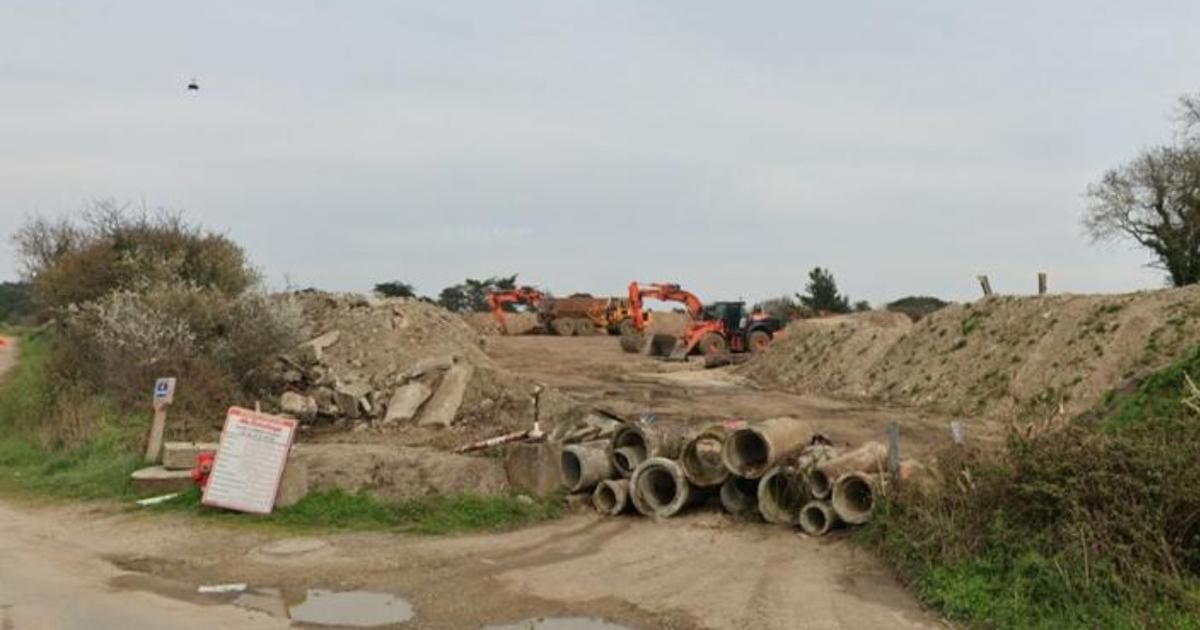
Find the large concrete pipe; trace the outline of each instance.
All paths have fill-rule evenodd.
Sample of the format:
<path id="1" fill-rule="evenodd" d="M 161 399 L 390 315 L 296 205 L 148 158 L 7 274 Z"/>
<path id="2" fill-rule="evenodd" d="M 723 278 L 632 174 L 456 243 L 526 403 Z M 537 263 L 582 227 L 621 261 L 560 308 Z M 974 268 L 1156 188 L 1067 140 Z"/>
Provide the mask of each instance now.
<path id="1" fill-rule="evenodd" d="M 576 493 L 590 490 L 602 481 L 614 477 L 615 472 L 607 453 L 607 441 L 596 441 L 564 446 L 560 458 L 560 468 L 563 484 L 569 493 Z"/>
<path id="2" fill-rule="evenodd" d="M 725 441 L 722 453 L 722 457 L 726 467 L 734 475 L 749 478 L 759 478 L 774 466 L 778 465 L 787 457 L 795 454 L 803 448 L 812 434 L 810 423 L 793 418 L 782 417 L 770 419 L 741 428 L 730 434 Z"/>
<path id="3" fill-rule="evenodd" d="M 646 501 L 642 492 L 640 491 L 639 482 L 640 473 L 645 469 L 640 463 L 633 471 L 629 478 L 629 482 L 627 494 L 628 501 L 633 505 L 635 510 L 642 515 L 651 517 L 655 516 L 655 512 Z"/>
<path id="4" fill-rule="evenodd" d="M 796 523 L 801 508 L 808 500 L 808 495 L 802 472 L 791 466 L 778 466 L 767 472 L 760 480 L 757 491 L 758 510 L 765 520 L 770 523 L 791 525 Z"/>
<path id="5" fill-rule="evenodd" d="M 729 476 L 722 485 L 720 491 L 720 497 L 722 505 L 727 512 L 741 516 L 752 515 L 758 517 L 757 492 L 759 480 Z"/>
<path id="6" fill-rule="evenodd" d="M 600 514 L 615 516 L 620 514 L 627 510 L 631 504 L 629 500 L 629 479 L 609 479 L 600 482 L 596 487 L 593 493 L 593 506 Z"/>
<path id="7" fill-rule="evenodd" d="M 811 501 L 802 508 L 799 514 L 799 525 L 804 532 L 813 536 L 823 536 L 833 529 L 838 522 L 838 517 L 830 504 L 825 501 Z"/>
<path id="8" fill-rule="evenodd" d="M 878 442 L 868 442 L 855 449 L 815 466 L 808 475 L 809 492 L 816 499 L 826 499 L 830 497 L 834 482 L 840 477 L 851 472 L 881 473 L 887 457 L 887 447 Z"/>
<path id="9" fill-rule="evenodd" d="M 859 525 L 868 522 L 871 518 L 876 500 L 880 476 L 858 472 L 851 472 L 838 478 L 833 487 L 832 494 L 832 505 L 837 516 L 846 524 Z"/>
<path id="10" fill-rule="evenodd" d="M 658 518 L 670 518 L 686 507 L 702 503 L 708 494 L 702 489 L 694 487 L 687 479 L 682 469 L 674 460 L 658 457 L 645 460 L 634 473 L 635 493 L 649 510 L 650 514 Z"/>
<path id="11" fill-rule="evenodd" d="M 608 454 L 614 469 L 623 477 L 630 477 L 635 468 L 649 458 L 658 457 L 674 458 L 678 457 L 687 435 L 687 426 L 679 423 L 663 421 L 657 421 L 650 423 L 636 422 L 626 423 L 616 428 L 609 443 Z"/>
<path id="12" fill-rule="evenodd" d="M 679 462 L 689 480 L 698 487 L 710 487 L 722 485 L 730 475 L 723 461 L 722 452 L 724 444 L 729 434 L 738 429 L 743 427 L 745 423 L 736 423 L 728 424 L 722 423 L 705 427 L 691 434 L 683 446 Z"/>

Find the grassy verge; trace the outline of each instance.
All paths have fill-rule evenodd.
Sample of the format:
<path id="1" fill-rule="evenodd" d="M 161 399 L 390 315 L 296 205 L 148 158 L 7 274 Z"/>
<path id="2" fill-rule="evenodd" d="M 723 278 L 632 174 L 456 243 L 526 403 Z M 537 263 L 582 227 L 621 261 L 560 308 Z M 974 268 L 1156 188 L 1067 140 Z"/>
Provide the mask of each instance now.
<path id="1" fill-rule="evenodd" d="M 193 489 L 168 502 L 152 507 L 152 511 L 189 513 L 221 523 L 238 523 L 295 530 L 347 529 L 352 530 L 388 530 L 409 533 L 436 535 L 476 531 L 506 530 L 556 518 L 562 515 L 562 501 L 521 499 L 514 496 L 486 496 L 471 494 L 431 497 L 401 502 L 385 502 L 366 494 L 356 494 L 335 490 L 310 494 L 294 506 L 279 509 L 264 517 L 252 517 L 235 513 L 204 508 L 199 503 L 199 489 Z"/>
<path id="2" fill-rule="evenodd" d="M 867 541 L 909 578 L 918 595 L 948 618 L 977 628 L 1200 628 L 1200 470 L 1200 413 L 1185 402 L 1200 402 L 1184 375 L 1200 375 L 1200 351 L 1148 379 L 1135 393 L 1111 396 L 1104 407 L 1093 414 L 1056 425 L 1024 427 L 1011 433 L 1005 448 L 993 452 L 953 449 L 942 452 L 932 470 L 930 483 L 921 488 L 910 487 L 887 499 L 873 523 L 861 533 Z"/>
<path id="3" fill-rule="evenodd" d="M 149 413 L 121 413 L 103 399 L 54 387 L 48 369 L 54 340 L 44 333 L 22 338 L 20 363 L 0 382 L 0 492 L 30 497 L 129 500 L 135 497 L 129 485 L 129 474 L 141 466 L 140 449 L 150 420 Z M 335 491 L 310 494 L 297 504 L 264 518 L 201 508 L 196 489 L 150 511 L 188 513 L 223 523 L 298 529 L 350 529 L 393 530 L 425 534 L 441 534 L 470 531 L 509 529 L 561 516 L 560 501 L 529 501 L 510 496 L 493 497 L 474 495 L 443 496 L 398 503 L 383 502 L 368 495 Z"/>

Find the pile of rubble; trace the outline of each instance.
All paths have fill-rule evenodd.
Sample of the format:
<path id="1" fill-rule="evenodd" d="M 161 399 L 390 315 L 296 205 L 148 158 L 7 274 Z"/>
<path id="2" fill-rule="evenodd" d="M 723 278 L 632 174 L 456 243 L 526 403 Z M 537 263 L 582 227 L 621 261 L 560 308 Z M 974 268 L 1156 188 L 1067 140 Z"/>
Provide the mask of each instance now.
<path id="1" fill-rule="evenodd" d="M 842 525 L 859 525 L 870 521 L 878 495 L 892 482 L 911 479 L 919 467 L 913 462 L 900 462 L 893 473 L 887 469 L 887 449 L 876 441 L 851 449 L 837 449 L 805 421 L 784 417 L 749 423 L 739 421 L 692 429 L 683 424 L 642 420 L 620 424 L 607 439 L 563 446 L 559 465 L 564 488 L 581 502 L 589 502 L 599 513 L 613 516 L 632 511 L 655 518 L 669 518 L 692 506 L 718 501 L 730 513 L 801 528 L 810 535 L 821 536 Z"/>
<path id="2" fill-rule="evenodd" d="M 317 424 L 357 430 L 415 426 L 434 428 L 459 427 L 466 435 L 494 433 L 518 426 L 527 427 L 533 416 L 533 382 L 499 370 L 482 349 L 483 337 L 459 317 L 436 306 L 415 300 L 370 298 L 362 296 L 310 292 L 297 294 L 311 331 L 318 334 L 287 355 L 279 358 L 275 376 L 281 391 L 277 410 L 310 425 Z M 541 394 L 540 404 L 549 418 L 573 406 L 574 401 L 553 390 Z"/>

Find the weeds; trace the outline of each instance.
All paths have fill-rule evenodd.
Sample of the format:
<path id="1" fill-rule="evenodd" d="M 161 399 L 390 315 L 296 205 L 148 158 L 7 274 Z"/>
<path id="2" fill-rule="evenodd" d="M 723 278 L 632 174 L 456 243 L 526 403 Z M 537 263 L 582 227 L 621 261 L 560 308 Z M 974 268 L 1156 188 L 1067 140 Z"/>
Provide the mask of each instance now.
<path id="1" fill-rule="evenodd" d="M 1109 396 L 1105 407 L 1083 418 L 1058 417 L 1012 429 L 1004 447 L 996 450 L 953 448 L 939 453 L 928 485 L 905 488 L 888 498 L 863 536 L 911 579 L 919 595 L 953 619 L 981 627 L 1020 628 L 1161 627 L 1200 628 L 1200 495 L 1200 461 L 1195 456 L 1195 445 L 1200 443 L 1200 412 L 1200 394 L 1191 383 L 1189 373 L 1200 373 L 1200 351 L 1149 378 L 1134 394 Z"/>

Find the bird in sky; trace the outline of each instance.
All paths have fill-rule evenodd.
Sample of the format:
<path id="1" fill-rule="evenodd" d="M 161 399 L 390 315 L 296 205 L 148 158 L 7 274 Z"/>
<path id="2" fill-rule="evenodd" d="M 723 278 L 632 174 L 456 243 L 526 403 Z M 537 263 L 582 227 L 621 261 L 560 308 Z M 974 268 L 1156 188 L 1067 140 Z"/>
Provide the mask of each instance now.
<path id="1" fill-rule="evenodd" d="M 199 86 L 196 80 L 193 77 L 187 85 L 187 91 L 199 91 Z"/>

